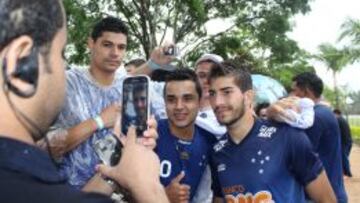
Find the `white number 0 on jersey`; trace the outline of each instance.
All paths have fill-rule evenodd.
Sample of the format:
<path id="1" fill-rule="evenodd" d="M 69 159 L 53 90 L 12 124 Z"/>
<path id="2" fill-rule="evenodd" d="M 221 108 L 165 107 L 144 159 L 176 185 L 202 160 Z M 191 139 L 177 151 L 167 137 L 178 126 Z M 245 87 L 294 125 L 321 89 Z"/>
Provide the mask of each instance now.
<path id="1" fill-rule="evenodd" d="M 172 166 L 171 162 L 167 160 L 163 160 L 162 162 L 161 160 L 160 167 L 160 177 L 165 178 L 169 177 L 171 173 L 171 170 Z"/>

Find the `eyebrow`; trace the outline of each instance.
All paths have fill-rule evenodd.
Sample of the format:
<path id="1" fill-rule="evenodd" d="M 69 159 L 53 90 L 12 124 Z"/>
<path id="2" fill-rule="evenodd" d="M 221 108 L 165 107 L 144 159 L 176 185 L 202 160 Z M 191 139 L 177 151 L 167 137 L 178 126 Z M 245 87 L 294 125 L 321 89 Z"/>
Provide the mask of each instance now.
<path id="1" fill-rule="evenodd" d="M 221 88 L 220 91 L 222 91 L 231 90 L 235 88 L 233 87 L 223 87 L 225 88 Z"/>
<path id="2" fill-rule="evenodd" d="M 102 43 L 108 43 L 115 44 L 111 41 L 107 40 L 103 40 Z"/>
<path id="3" fill-rule="evenodd" d="M 127 44 L 125 43 L 121 43 L 117 44 L 111 41 L 107 40 L 103 40 L 102 43 L 107 43 L 114 44 L 118 46 L 120 45 L 121 46 L 127 46 Z"/>
<path id="4" fill-rule="evenodd" d="M 196 95 L 191 93 L 190 93 L 186 93 L 179 96 L 180 97 L 193 97 Z M 166 97 L 169 98 L 173 98 L 178 97 L 176 95 L 172 94 L 167 94 Z"/>

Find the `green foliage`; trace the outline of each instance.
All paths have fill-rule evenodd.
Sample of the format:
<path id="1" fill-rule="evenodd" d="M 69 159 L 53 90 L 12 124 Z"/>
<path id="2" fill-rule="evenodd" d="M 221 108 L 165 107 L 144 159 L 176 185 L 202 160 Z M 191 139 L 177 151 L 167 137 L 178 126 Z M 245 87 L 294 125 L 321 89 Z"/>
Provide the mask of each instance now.
<path id="1" fill-rule="evenodd" d="M 351 114 L 360 114 L 360 91 L 356 91 L 358 92 L 352 92 L 348 94 L 348 97 L 354 102 L 346 107 L 348 108 L 346 109 L 351 109 Z"/>
<path id="2" fill-rule="evenodd" d="M 332 71 L 335 93 L 335 107 L 339 108 L 340 106 L 340 98 L 339 88 L 337 84 L 337 74 L 342 71 L 342 70 L 345 66 L 351 62 L 351 58 L 346 50 L 342 50 L 337 48 L 329 43 L 324 43 L 326 44 L 321 44 L 319 47 L 320 53 L 314 56 L 317 59 L 322 62 L 326 65 L 328 69 Z"/>
<path id="3" fill-rule="evenodd" d="M 336 73 L 340 72 L 347 64 L 351 61 L 349 55 L 343 50 L 338 49 L 334 46 L 328 43 L 324 43 L 326 44 L 321 44 L 319 47 L 320 53 L 314 57 L 324 63 L 327 67 L 330 70 Z"/>
<path id="4" fill-rule="evenodd" d="M 299 50 L 295 42 L 287 38 L 286 33 L 291 30 L 290 17 L 298 13 L 305 13 L 310 10 L 309 0 L 270 0 L 264 1 L 242 0 L 161 0 L 141 1 L 119 0 L 64 0 L 65 7 L 69 18 L 69 42 L 70 46 L 67 53 L 70 63 L 87 64 L 86 39 L 91 27 L 96 20 L 107 15 L 121 17 L 129 25 L 131 37 L 128 56 L 134 53 L 145 55 L 147 59 L 152 49 L 163 42 L 164 36 L 169 30 L 173 30 L 173 38 L 176 43 L 184 47 L 193 46 L 185 57 L 189 62 L 206 51 L 215 51 L 226 57 L 243 56 L 254 59 L 254 62 L 263 68 L 268 69 L 277 64 L 292 63 Z M 213 36 L 208 35 L 204 25 L 210 20 L 216 18 L 232 19 L 233 25 L 227 30 Z"/>
<path id="5" fill-rule="evenodd" d="M 287 91 L 290 91 L 291 89 L 292 82 L 292 78 L 301 73 L 306 72 L 311 72 L 315 73 L 315 69 L 313 66 L 309 65 L 307 61 L 306 60 L 307 57 L 303 55 L 302 57 L 300 53 L 298 60 L 296 60 L 295 59 L 293 63 L 287 64 L 274 64 L 275 68 L 271 71 L 271 76 L 276 79 L 281 83 L 283 84 Z"/>
<path id="6" fill-rule="evenodd" d="M 350 39 L 351 44 L 349 47 L 345 48 L 348 54 L 351 58 L 351 63 L 360 60 L 360 20 L 358 19 L 352 19 L 348 18 L 341 26 L 342 32 L 340 35 L 339 40 L 340 41 L 344 39 Z"/>
<path id="7" fill-rule="evenodd" d="M 360 126 L 350 126 L 352 136 L 353 140 L 357 143 L 360 143 Z"/>

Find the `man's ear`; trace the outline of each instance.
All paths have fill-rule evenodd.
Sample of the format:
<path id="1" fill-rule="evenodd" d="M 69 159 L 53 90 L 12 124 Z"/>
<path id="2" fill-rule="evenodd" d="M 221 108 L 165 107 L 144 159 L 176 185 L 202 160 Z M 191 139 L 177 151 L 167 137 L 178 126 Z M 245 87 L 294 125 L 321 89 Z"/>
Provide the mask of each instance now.
<path id="1" fill-rule="evenodd" d="M 36 89 L 38 76 L 38 52 L 34 50 L 33 44 L 33 40 L 28 36 L 20 36 L 7 45 L 4 56 L 5 60 L 2 68 L 2 72 L 4 80 L 8 89 L 19 96 L 28 97 L 34 94 Z"/>
<path id="2" fill-rule="evenodd" d="M 244 101 L 247 106 L 252 106 L 252 105 L 254 98 L 254 94 L 255 94 L 254 90 L 247 90 L 244 94 L 244 100 L 246 101 Z"/>
<path id="3" fill-rule="evenodd" d="M 6 60 L 6 64 L 4 64 L 7 68 L 7 75 L 11 75 L 11 73 L 15 72 L 17 61 L 22 58 L 29 56 L 30 52 L 33 47 L 33 40 L 28 36 L 20 36 L 12 41 L 7 47 L 5 52 L 6 52 L 4 57 Z"/>
<path id="4" fill-rule="evenodd" d="M 95 42 L 94 41 L 91 37 L 88 37 L 87 42 L 87 46 L 89 50 L 92 50 L 94 46 Z"/>

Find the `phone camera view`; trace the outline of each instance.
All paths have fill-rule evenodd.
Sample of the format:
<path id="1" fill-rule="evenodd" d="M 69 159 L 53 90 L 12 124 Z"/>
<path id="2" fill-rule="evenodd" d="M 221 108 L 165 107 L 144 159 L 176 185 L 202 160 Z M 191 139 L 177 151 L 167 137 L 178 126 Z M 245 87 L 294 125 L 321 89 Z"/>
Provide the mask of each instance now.
<path id="1" fill-rule="evenodd" d="M 123 91 L 122 129 L 122 133 L 126 135 L 128 130 L 129 126 L 132 125 L 136 127 L 136 132 L 137 136 L 142 136 L 144 131 L 147 129 L 148 109 L 148 81 L 146 77 L 135 77 L 133 78 L 129 78 L 124 82 Z"/>
<path id="2" fill-rule="evenodd" d="M 98 156 L 102 162 L 106 165 L 112 166 L 116 165 L 119 161 L 121 156 L 121 150 L 122 146 L 119 140 L 112 135 L 110 135 L 98 140 L 95 144 L 95 150 Z"/>
<path id="3" fill-rule="evenodd" d="M 176 45 L 172 45 L 168 47 L 167 48 L 164 52 L 164 55 L 177 56 L 179 53 L 178 47 L 174 46 Z"/>

